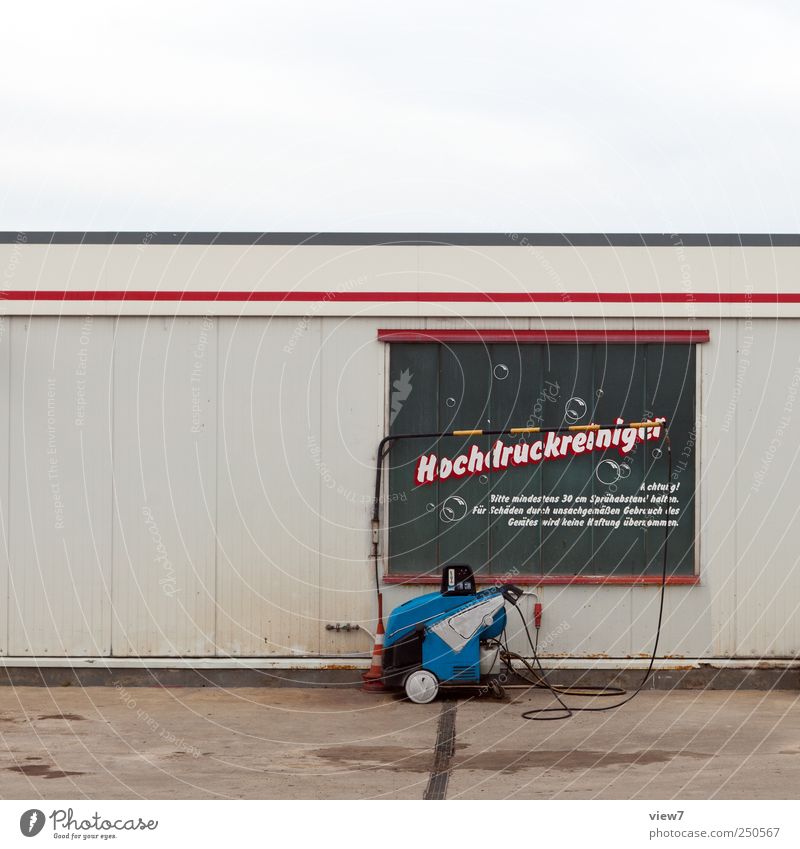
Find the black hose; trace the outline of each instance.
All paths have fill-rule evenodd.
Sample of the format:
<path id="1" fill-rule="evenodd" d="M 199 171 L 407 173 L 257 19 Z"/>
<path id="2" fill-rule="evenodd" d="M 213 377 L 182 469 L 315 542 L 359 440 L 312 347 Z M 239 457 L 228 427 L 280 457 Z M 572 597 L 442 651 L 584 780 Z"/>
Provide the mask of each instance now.
<path id="1" fill-rule="evenodd" d="M 579 712 L 601 712 L 615 709 L 628 703 L 640 693 L 652 674 L 659 644 L 662 625 L 668 562 L 667 555 L 670 521 L 668 511 L 665 528 L 659 610 L 654 643 L 648 666 L 641 681 L 634 691 L 625 698 L 615 704 L 592 707 L 574 707 L 566 704 L 560 694 L 568 694 L 584 696 L 621 695 L 627 691 L 616 688 L 580 688 L 583 692 L 577 692 L 578 688 L 562 687 L 550 683 L 543 668 L 522 612 L 517 607 L 539 674 L 531 665 L 528 660 L 516 654 L 507 652 L 509 659 L 506 666 L 511 669 L 510 660 L 512 656 L 521 661 L 538 681 L 533 685 L 547 688 L 558 702 L 560 707 L 540 708 L 525 711 L 520 715 L 524 720 L 547 721 L 567 719 Z M 667 449 L 667 482 L 670 483 L 672 478 L 672 464 L 671 445 L 668 432 L 665 427 L 664 441 Z M 545 714 L 560 714 L 555 716 Z"/>

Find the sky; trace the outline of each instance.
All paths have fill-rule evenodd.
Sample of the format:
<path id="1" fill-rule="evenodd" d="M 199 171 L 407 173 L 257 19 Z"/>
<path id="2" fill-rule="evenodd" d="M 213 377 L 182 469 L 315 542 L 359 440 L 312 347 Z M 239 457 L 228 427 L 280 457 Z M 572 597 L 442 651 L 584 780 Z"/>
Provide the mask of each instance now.
<path id="1" fill-rule="evenodd" d="M 161 2 L 24 3 L 6 9 L 0 64 L 0 230 L 125 230 L 631 232 L 800 232 L 800 6 L 789 2 L 509 2 L 218 2 Z"/>

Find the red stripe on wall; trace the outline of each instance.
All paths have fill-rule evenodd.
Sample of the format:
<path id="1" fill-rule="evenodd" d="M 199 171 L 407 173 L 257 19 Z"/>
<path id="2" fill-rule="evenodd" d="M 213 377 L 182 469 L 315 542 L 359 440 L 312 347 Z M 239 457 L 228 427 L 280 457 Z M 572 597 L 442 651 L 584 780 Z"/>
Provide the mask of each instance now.
<path id="1" fill-rule="evenodd" d="M 385 342 L 491 343 L 496 342 L 564 344 L 599 342 L 608 343 L 679 343 L 688 344 L 709 342 L 709 330 L 516 330 L 510 329 L 424 330 L 378 329 L 378 340 Z"/>
<path id="2" fill-rule="evenodd" d="M 242 291 L 118 290 L 0 290 L 0 299 L 15 301 L 68 301 L 223 302 L 313 302 L 317 301 L 340 302 L 390 302 L 433 303 L 437 302 L 492 303 L 574 303 L 749 304 L 800 304 L 800 293 L 730 293 L 584 292 L 569 293 L 549 292 L 398 292 L 376 291 L 363 292 L 285 291 L 253 292 Z"/>

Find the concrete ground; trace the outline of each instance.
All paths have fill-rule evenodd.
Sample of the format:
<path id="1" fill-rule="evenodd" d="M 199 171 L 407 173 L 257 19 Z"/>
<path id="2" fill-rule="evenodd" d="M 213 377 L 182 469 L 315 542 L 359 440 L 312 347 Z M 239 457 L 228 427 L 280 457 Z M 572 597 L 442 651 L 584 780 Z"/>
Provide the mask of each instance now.
<path id="1" fill-rule="evenodd" d="M 579 714 L 564 722 L 523 722 L 521 710 L 552 704 L 547 692 L 516 692 L 505 702 L 473 697 L 416 706 L 389 695 L 370 695 L 354 689 L 209 688 L 27 687 L 0 686 L 0 799 L 188 798 L 422 798 L 431 794 L 453 798 L 743 798 L 792 799 L 800 796 L 800 693 L 796 691 L 649 691 L 617 711 Z M 445 737 L 454 723 L 454 747 Z"/>

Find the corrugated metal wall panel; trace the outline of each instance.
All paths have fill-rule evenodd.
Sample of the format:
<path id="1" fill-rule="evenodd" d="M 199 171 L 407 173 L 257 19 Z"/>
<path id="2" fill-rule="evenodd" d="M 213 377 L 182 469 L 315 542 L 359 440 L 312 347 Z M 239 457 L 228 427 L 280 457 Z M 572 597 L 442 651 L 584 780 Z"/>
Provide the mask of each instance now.
<path id="1" fill-rule="evenodd" d="M 14 655 L 106 655 L 110 652 L 111 456 L 108 392 L 112 351 L 113 320 L 101 318 L 66 318 L 13 319 L 11 330 L 11 380 L 10 489 L 14 498 L 9 510 L 10 579 L 9 598 L 9 652 Z"/>
<path id="2" fill-rule="evenodd" d="M 379 441 L 383 435 L 384 393 L 384 360 L 382 347 L 374 344 L 376 336 L 374 322 L 362 319 L 346 320 L 328 318 L 323 320 L 320 356 L 321 372 L 321 444 L 326 476 L 321 492 L 320 531 L 320 639 L 323 653 L 370 651 L 373 641 L 363 632 L 339 632 L 326 630 L 326 624 L 370 620 L 375 616 L 375 586 L 369 534 L 375 474 L 374 459 Z"/>
<path id="3" fill-rule="evenodd" d="M 220 330 L 220 397 L 218 525 L 217 639 L 220 653 L 235 655 L 286 655 L 319 652 L 319 612 L 320 488 L 325 484 L 325 457 L 321 456 L 320 401 L 320 360 L 321 320 L 287 318 L 270 320 L 222 318 Z"/>
<path id="4" fill-rule="evenodd" d="M 215 654 L 215 524 L 217 403 L 216 398 L 217 320 L 198 317 L 175 319 L 119 319 L 116 327 L 114 357 L 114 607 L 113 654 L 119 656 L 141 655 L 198 656 Z"/>
<path id="5" fill-rule="evenodd" d="M 9 541 L 8 537 L 9 489 L 9 431 L 10 419 L 9 386 L 10 364 L 10 333 L 11 319 L 0 315 L 0 656 L 8 654 L 9 626 L 8 618 L 9 606 Z"/>
<path id="6" fill-rule="evenodd" d="M 631 652 L 631 589 L 626 587 L 588 585 L 584 586 L 549 586 L 542 589 L 540 593 L 544 613 L 540 638 L 543 654 L 566 654 L 574 652 L 584 655 L 606 656 L 625 656 Z M 527 639 L 521 634 L 514 639 L 518 652 L 527 648 Z M 516 634 L 520 627 L 519 619 L 512 612 L 508 621 Z M 532 621 L 529 614 L 528 623 Z"/>
<path id="7" fill-rule="evenodd" d="M 691 598 L 704 605 L 698 611 L 687 610 L 686 621 L 709 620 L 710 646 L 703 639 L 693 644 L 694 653 L 727 656 L 736 653 L 736 639 L 738 554 L 737 549 L 738 498 L 737 487 L 739 457 L 736 438 L 740 401 L 737 395 L 737 330 L 735 321 L 704 322 L 712 332 L 710 342 L 701 346 L 701 394 L 698 398 L 700 416 L 699 469 L 697 483 L 700 500 L 699 542 L 702 589 Z"/>
<path id="8" fill-rule="evenodd" d="M 671 586 L 666 589 L 664 604 L 664 613 L 658 648 L 658 656 L 679 657 L 707 656 L 713 653 L 712 632 L 712 610 L 708 602 L 713 592 L 706 583 L 699 586 Z M 660 599 L 660 585 L 631 587 L 632 614 L 630 640 L 630 656 L 650 655 L 654 644 Z"/>
<path id="9" fill-rule="evenodd" d="M 800 512 L 797 496 L 797 483 L 800 476 L 800 320 L 786 320 L 779 322 L 738 319 L 738 365 L 743 374 L 736 421 L 738 515 L 736 525 L 737 549 L 736 612 L 736 652 L 740 654 L 793 655 L 800 652 L 800 551 L 797 544 L 797 530 Z"/>

